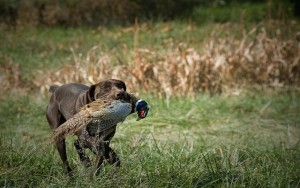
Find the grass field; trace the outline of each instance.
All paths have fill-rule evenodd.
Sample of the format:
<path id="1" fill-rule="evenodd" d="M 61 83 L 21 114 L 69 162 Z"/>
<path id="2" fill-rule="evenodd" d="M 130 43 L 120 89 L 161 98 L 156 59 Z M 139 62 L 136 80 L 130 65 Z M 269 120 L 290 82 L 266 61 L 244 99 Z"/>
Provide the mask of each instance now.
<path id="1" fill-rule="evenodd" d="M 209 22 L 201 25 L 190 22 L 175 21 L 169 22 L 141 23 L 127 27 L 95 28 L 61 28 L 57 27 L 47 28 L 18 28 L 14 30 L 0 29 L 0 87 L 4 88 L 0 97 L 0 187 L 300 187 L 300 105 L 299 74 L 292 71 L 299 70 L 299 53 L 288 53 L 299 50 L 299 41 L 295 39 L 299 30 L 299 21 L 283 22 L 262 22 L 243 25 L 235 19 L 235 23 L 215 24 Z M 94 177 L 92 168 L 85 169 L 80 163 L 73 144 L 75 137 L 68 137 L 67 142 L 68 157 L 75 174 L 71 179 L 64 175 L 58 153 L 52 145 L 47 147 L 51 134 L 44 113 L 50 95 L 42 91 L 37 82 L 51 84 L 46 78 L 50 78 L 59 82 L 64 79 L 72 81 L 75 64 L 97 66 L 98 56 L 105 55 L 109 56 L 111 61 L 104 65 L 113 70 L 114 66 L 134 66 L 137 60 L 136 51 L 141 50 L 147 55 L 142 63 L 154 65 L 160 62 L 172 62 L 172 56 L 182 56 L 192 48 L 200 55 L 206 50 L 203 46 L 213 43 L 217 46 L 221 43 L 225 48 L 219 48 L 211 54 L 228 50 L 224 56 L 231 58 L 236 50 L 227 47 L 228 45 L 237 46 L 262 39 L 262 46 L 270 44 L 287 53 L 280 61 L 284 66 L 275 69 L 279 62 L 266 61 L 275 73 L 271 73 L 267 79 L 279 77 L 286 81 L 285 75 L 291 76 L 291 82 L 287 82 L 279 87 L 260 86 L 248 84 L 245 88 L 238 86 L 238 92 L 234 91 L 212 96 L 200 89 L 189 95 L 180 95 L 167 98 L 163 91 L 149 93 L 141 91 L 147 87 L 135 88 L 132 83 L 130 89 L 150 104 L 150 110 L 147 118 L 137 123 L 135 115 L 129 116 L 126 121 L 118 126 L 117 133 L 112 141 L 112 146 L 121 158 L 122 166 L 119 170 L 105 163 L 99 176 Z M 247 41 L 241 42 L 245 33 L 249 33 L 256 26 L 255 35 L 249 35 Z M 294 67 L 289 68 L 292 60 L 284 57 L 291 57 L 295 58 Z M 291 72 L 277 73 L 281 68 L 286 68 Z M 260 34 L 267 34 L 265 38 L 256 38 Z M 181 54 L 179 53 L 182 48 L 187 49 Z M 233 40 L 226 40 L 229 35 Z M 263 54 L 261 58 L 269 59 Z M 95 48 L 101 49 L 93 53 Z M 184 64 L 188 62 L 178 61 Z M 194 60 L 194 64 L 200 63 Z"/>
<path id="2" fill-rule="evenodd" d="M 119 125 L 117 133 L 112 142 L 113 146 L 123 160 L 121 169 L 113 169 L 109 164 L 105 164 L 99 177 L 92 177 L 92 169 L 84 169 L 81 165 L 73 146 L 74 137 L 67 139 L 69 159 L 74 170 L 74 177 L 70 179 L 64 176 L 59 157 L 57 152 L 52 146 L 44 148 L 49 141 L 50 131 L 44 116 L 44 110 L 47 99 L 43 98 L 19 97 L 21 98 L 8 97 L 0 103 L 1 124 L 0 161 L 1 166 L 0 170 L 1 186 L 14 187 L 66 187 L 80 187 L 84 186 L 99 187 L 110 187 L 114 186 L 125 187 L 298 187 L 300 183 L 299 175 L 300 155 L 299 139 L 300 131 L 299 125 L 300 121 L 299 115 L 300 111 L 299 92 L 291 91 L 278 94 L 242 96 L 236 97 L 212 97 L 201 95 L 193 100 L 183 98 L 171 100 L 170 109 L 166 108 L 165 101 L 153 97 L 145 98 L 150 104 L 151 111 L 148 118 L 142 121 L 136 122 L 135 115 L 131 115 L 124 123 Z"/>

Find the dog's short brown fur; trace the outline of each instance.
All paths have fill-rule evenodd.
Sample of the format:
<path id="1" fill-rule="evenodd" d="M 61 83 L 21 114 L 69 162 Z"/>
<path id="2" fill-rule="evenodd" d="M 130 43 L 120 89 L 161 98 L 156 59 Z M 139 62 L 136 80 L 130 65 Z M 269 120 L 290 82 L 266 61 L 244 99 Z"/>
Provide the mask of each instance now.
<path id="1" fill-rule="evenodd" d="M 126 92 L 126 87 L 125 83 L 119 80 L 110 79 L 98 83 L 89 87 L 85 85 L 76 83 L 67 84 L 60 86 L 51 86 L 49 91 L 53 94 L 50 99 L 49 103 L 46 110 L 46 117 L 48 121 L 50 128 L 54 130 L 75 114 L 79 112 L 80 107 L 100 98 L 104 98 L 111 99 L 127 101 L 132 103 L 133 108 L 132 113 L 134 110 L 135 102 L 133 98 Z M 96 160 L 97 170 L 105 158 L 109 163 L 114 164 L 117 166 L 120 166 L 120 161 L 113 149 L 109 147 L 110 140 L 114 137 L 116 125 L 112 130 L 110 130 L 109 134 L 102 135 L 104 141 L 106 141 L 103 146 L 102 151 L 104 151 L 104 155 Z M 100 135 L 83 135 L 82 131 L 76 133 L 78 139 L 73 143 L 78 153 L 81 160 L 86 167 L 91 165 L 90 159 L 85 155 L 84 148 L 92 148 L 91 144 L 96 136 L 102 136 Z M 60 156 L 63 163 L 64 170 L 66 174 L 70 174 L 72 170 L 69 165 L 67 158 L 65 141 L 66 140 L 62 139 L 56 142 L 56 146 Z M 85 133 L 89 133 L 88 129 Z"/>

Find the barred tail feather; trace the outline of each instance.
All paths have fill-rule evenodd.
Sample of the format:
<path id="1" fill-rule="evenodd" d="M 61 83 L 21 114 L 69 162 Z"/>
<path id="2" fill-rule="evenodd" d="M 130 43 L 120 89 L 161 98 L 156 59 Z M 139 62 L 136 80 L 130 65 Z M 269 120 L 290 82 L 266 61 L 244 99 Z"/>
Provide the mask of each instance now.
<path id="1" fill-rule="evenodd" d="M 61 140 L 65 138 L 69 135 L 74 135 L 76 132 L 81 130 L 87 126 L 92 120 L 92 118 L 90 118 L 89 114 L 83 111 L 81 111 L 68 120 L 56 129 L 53 132 L 53 137 L 52 135 L 53 141 L 57 141 Z"/>

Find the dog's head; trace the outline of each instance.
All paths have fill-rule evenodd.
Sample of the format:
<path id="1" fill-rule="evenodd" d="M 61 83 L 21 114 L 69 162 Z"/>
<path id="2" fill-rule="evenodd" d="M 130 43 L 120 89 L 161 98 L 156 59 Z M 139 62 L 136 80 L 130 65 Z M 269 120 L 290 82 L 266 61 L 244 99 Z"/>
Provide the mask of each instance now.
<path id="1" fill-rule="evenodd" d="M 109 80 L 102 81 L 96 84 L 91 86 L 88 92 L 88 95 L 91 101 L 102 98 L 106 99 L 121 100 L 127 101 L 130 100 L 130 97 L 126 91 L 126 86 L 124 82 L 120 80 L 112 79 L 107 79 Z"/>

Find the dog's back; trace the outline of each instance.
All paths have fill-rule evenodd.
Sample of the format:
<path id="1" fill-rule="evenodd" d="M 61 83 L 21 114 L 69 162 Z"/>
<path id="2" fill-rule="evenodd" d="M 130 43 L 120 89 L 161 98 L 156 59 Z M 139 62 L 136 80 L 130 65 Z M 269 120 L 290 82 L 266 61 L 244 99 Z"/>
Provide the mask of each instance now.
<path id="1" fill-rule="evenodd" d="M 56 90 L 61 86 L 55 85 L 51 86 L 50 85 L 49 91 L 50 93 L 54 93 L 55 91 Z"/>

